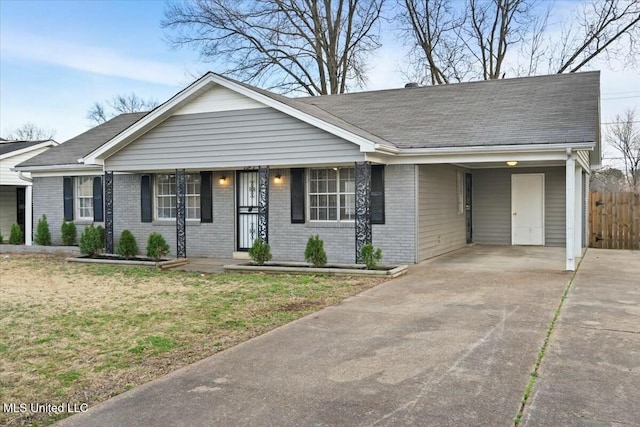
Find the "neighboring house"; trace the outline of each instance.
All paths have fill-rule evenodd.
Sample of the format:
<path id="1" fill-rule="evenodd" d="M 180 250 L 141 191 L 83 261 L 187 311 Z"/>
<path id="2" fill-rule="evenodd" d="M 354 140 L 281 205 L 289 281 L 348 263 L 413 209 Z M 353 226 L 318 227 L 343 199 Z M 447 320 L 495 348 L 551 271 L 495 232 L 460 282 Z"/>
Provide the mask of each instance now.
<path id="1" fill-rule="evenodd" d="M 10 141 L 0 138 L 0 230 L 4 239 L 8 240 L 12 224 L 17 224 L 22 228 L 27 245 L 31 243 L 32 223 L 32 213 L 31 208 L 32 190 L 29 173 L 23 174 L 21 178 L 19 173 L 12 170 L 16 165 L 59 144 L 53 140 L 31 141 Z"/>
<path id="2" fill-rule="evenodd" d="M 244 84 L 210 72 L 149 113 L 123 114 L 21 164 L 18 169 L 33 173 L 35 215 L 48 214 L 54 240 L 59 240 L 59 225 L 65 218 L 80 224 L 103 223 L 107 231 L 107 250 L 111 251 L 123 229 L 131 230 L 143 248 L 150 232 L 163 233 L 177 257 L 239 257 L 259 236 L 269 242 L 275 260 L 302 260 L 308 236 L 318 234 L 323 239 L 330 262 L 353 262 L 360 247 L 368 242 L 382 249 L 385 263 L 413 263 L 475 243 L 498 245 L 541 245 L 566 247 L 566 268 L 573 271 L 586 243 L 588 176 L 591 166 L 600 162 L 599 71 L 292 99 Z"/>

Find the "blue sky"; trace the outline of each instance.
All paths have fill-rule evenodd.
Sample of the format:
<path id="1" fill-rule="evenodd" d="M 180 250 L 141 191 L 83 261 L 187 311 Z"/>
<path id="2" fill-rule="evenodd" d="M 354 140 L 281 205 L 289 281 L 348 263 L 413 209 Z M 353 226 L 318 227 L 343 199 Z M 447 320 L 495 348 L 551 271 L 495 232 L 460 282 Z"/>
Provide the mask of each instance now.
<path id="1" fill-rule="evenodd" d="M 211 64 L 201 63 L 197 53 L 189 49 L 172 50 L 164 40 L 164 35 L 160 25 L 165 5 L 163 1 L 152 0 L 142 1 L 124 0 L 116 1 L 31 1 L 0 0 L 0 135 L 4 136 L 27 121 L 56 130 L 56 140 L 64 141 L 88 129 L 92 125 L 85 115 L 94 102 L 109 99 L 118 93 L 127 94 L 133 92 L 144 98 L 154 98 L 161 102 L 167 99 L 210 68 Z M 602 121 L 607 122 L 627 107 L 635 107 L 640 118 L 640 70 L 612 70 L 607 63 L 597 63 L 591 68 L 602 69 Z M 377 53 L 372 62 L 376 66 L 370 71 L 368 89 L 402 87 L 406 80 L 397 70 L 403 63 L 402 49 L 396 46 L 394 34 L 384 34 L 384 46 Z"/>

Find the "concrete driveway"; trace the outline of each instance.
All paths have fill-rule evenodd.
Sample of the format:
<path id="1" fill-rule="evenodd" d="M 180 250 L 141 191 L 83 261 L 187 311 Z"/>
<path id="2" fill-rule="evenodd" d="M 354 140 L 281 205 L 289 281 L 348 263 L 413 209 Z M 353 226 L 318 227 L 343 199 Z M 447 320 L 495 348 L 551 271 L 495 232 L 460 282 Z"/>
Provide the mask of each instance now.
<path id="1" fill-rule="evenodd" d="M 328 308 L 118 396 L 61 422 L 59 426 L 148 426 L 153 425 L 204 426 L 399 425 L 512 425 L 519 408 L 520 400 L 549 324 L 570 277 L 563 269 L 563 250 L 550 248 L 474 247 L 412 267 L 410 273 Z"/>
<path id="2" fill-rule="evenodd" d="M 523 426 L 640 426 L 640 251 L 589 249 L 579 269 L 555 329 L 523 418 Z"/>

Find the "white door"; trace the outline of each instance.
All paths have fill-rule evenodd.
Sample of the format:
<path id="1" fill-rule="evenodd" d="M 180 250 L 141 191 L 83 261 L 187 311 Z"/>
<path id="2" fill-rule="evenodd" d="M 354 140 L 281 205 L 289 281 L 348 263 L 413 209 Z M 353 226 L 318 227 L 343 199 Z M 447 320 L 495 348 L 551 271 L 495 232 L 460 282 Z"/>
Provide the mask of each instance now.
<path id="1" fill-rule="evenodd" d="M 544 245 L 544 174 L 512 174 L 512 192 L 511 196 L 512 204 L 512 245 Z"/>

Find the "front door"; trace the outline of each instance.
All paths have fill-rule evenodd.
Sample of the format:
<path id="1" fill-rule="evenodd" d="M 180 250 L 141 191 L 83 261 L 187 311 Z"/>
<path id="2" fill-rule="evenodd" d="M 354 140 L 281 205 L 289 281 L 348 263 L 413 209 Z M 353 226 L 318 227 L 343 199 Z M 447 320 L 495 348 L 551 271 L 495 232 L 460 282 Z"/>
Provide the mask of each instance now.
<path id="1" fill-rule="evenodd" d="M 237 171 L 237 249 L 240 251 L 246 251 L 252 246 L 254 241 L 258 236 L 258 171 L 253 170 L 249 171 Z"/>
<path id="2" fill-rule="evenodd" d="M 512 245 L 544 245 L 544 174 L 512 174 Z"/>

